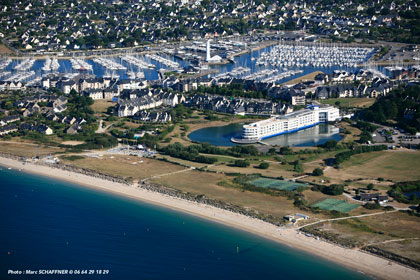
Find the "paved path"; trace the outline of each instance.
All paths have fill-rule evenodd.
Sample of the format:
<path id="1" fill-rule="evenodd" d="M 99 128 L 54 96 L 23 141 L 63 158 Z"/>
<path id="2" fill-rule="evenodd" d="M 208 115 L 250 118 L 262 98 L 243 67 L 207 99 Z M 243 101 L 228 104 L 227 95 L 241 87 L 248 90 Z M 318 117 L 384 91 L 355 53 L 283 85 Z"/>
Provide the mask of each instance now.
<path id="1" fill-rule="evenodd" d="M 95 132 L 96 133 L 105 133 L 109 127 L 110 127 L 114 124 L 112 123 L 105 127 L 102 127 L 103 122 L 102 118 L 99 123 L 98 128 Z"/>
<path id="2" fill-rule="evenodd" d="M 366 246 L 376 245 L 389 243 L 396 242 L 411 240 L 416 240 L 420 239 L 420 238 L 405 238 L 401 239 L 396 239 L 388 240 L 380 242 L 371 243 L 365 246 L 368 247 Z"/>
<path id="3" fill-rule="evenodd" d="M 295 181 L 299 179 L 301 179 L 309 176 L 307 175 L 303 175 L 301 176 L 295 177 L 287 179 L 283 179 L 286 181 Z"/>
<path id="4" fill-rule="evenodd" d="M 157 178 L 165 176 L 167 176 L 180 173 L 186 172 L 192 170 L 196 169 L 194 168 L 196 167 L 191 167 L 181 170 L 168 173 L 160 174 L 146 178 L 141 180 L 142 182 L 150 179 Z"/>

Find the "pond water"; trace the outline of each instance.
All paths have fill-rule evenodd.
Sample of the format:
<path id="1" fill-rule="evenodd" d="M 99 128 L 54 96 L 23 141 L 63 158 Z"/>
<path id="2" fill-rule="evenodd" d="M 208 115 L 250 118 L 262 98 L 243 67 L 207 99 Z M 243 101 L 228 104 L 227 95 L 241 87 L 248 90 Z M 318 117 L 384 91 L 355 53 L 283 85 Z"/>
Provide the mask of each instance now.
<path id="1" fill-rule="evenodd" d="M 420 191 L 411 191 L 413 192 L 408 192 L 404 193 L 404 197 L 405 195 L 408 199 L 412 199 L 414 195 L 418 198 L 420 197 Z"/>
<path id="2" fill-rule="evenodd" d="M 334 140 L 338 141 L 342 140 L 342 136 L 339 133 L 339 128 L 329 124 L 319 124 L 319 125 L 295 132 L 281 135 L 275 137 L 264 139 L 263 142 L 272 145 L 300 147 L 309 147 L 323 144 L 329 140 Z M 202 143 L 209 143 L 216 146 L 235 146 L 236 144 L 229 140 L 233 137 L 240 137 L 243 124 L 230 124 L 223 126 L 202 128 L 189 134 L 189 138 L 193 141 L 196 141 Z"/>

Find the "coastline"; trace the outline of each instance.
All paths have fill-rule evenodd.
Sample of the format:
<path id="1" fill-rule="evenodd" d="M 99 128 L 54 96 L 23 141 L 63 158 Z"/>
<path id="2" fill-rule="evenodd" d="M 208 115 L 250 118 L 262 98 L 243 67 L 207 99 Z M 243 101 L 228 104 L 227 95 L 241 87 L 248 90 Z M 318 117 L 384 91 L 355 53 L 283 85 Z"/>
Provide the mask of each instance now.
<path id="1" fill-rule="evenodd" d="M 129 185 L 104 179 L 52 167 L 30 163 L 24 163 L 16 159 L 0 157 L 0 165 L 17 169 L 23 168 L 23 171 L 43 176 L 71 182 L 80 185 L 111 193 L 122 196 L 127 197 L 201 217 L 211 221 L 220 223 L 240 229 L 275 241 L 287 246 L 307 252 L 355 270 L 360 271 L 379 278 L 388 279 L 420 279 L 420 272 L 382 258 L 357 250 L 340 247 L 321 240 L 317 240 L 307 237 L 302 234 L 297 234 L 296 229 L 280 229 L 276 226 L 263 221 L 212 206 L 182 199 L 159 193 L 136 187 L 135 185 Z"/>

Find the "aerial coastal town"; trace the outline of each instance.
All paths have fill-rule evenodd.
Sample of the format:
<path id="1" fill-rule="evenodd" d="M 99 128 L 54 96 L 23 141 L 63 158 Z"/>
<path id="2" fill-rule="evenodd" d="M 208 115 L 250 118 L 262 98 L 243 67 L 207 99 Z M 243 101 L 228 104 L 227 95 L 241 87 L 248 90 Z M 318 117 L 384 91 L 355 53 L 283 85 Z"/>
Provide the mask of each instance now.
<path id="1" fill-rule="evenodd" d="M 196 214 L 215 221 L 216 212 L 239 216 L 236 226 L 247 230 L 245 218 L 254 220 L 247 229 L 258 234 L 257 223 L 264 223 L 262 235 L 322 256 L 323 248 L 338 248 L 330 259 L 337 262 L 379 278 L 392 279 L 401 274 L 406 279 L 418 279 L 420 272 L 420 3 L 416 0 L 334 1 L 306 0 L 263 1 L 215 0 L 115 0 L 93 1 L 31 0 L 13 1 L 3 0 L 0 6 L 0 164 L 21 171 L 45 170 L 75 174 L 117 185 L 118 193 L 133 189 L 147 196 L 151 193 L 174 199 L 217 209 L 213 217 L 204 210 L 196 210 Z M 360 258 L 359 264 L 347 264 L 345 252 L 355 252 Z M 195 212 L 182 204 L 161 202 L 182 211 Z M 367 268 L 360 263 L 369 259 L 373 263 Z"/>

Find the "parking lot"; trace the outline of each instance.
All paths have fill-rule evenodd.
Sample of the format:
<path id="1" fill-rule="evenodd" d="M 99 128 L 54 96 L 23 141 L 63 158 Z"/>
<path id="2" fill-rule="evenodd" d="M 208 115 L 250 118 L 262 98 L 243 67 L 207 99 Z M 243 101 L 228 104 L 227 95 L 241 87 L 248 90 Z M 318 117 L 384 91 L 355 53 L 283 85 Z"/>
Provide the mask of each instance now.
<path id="1" fill-rule="evenodd" d="M 382 126 L 376 130 L 372 135 L 373 141 L 375 143 L 382 143 L 391 144 L 396 146 L 401 145 L 416 145 L 420 144 L 420 136 L 411 135 L 396 127 L 393 128 L 389 127 Z"/>

